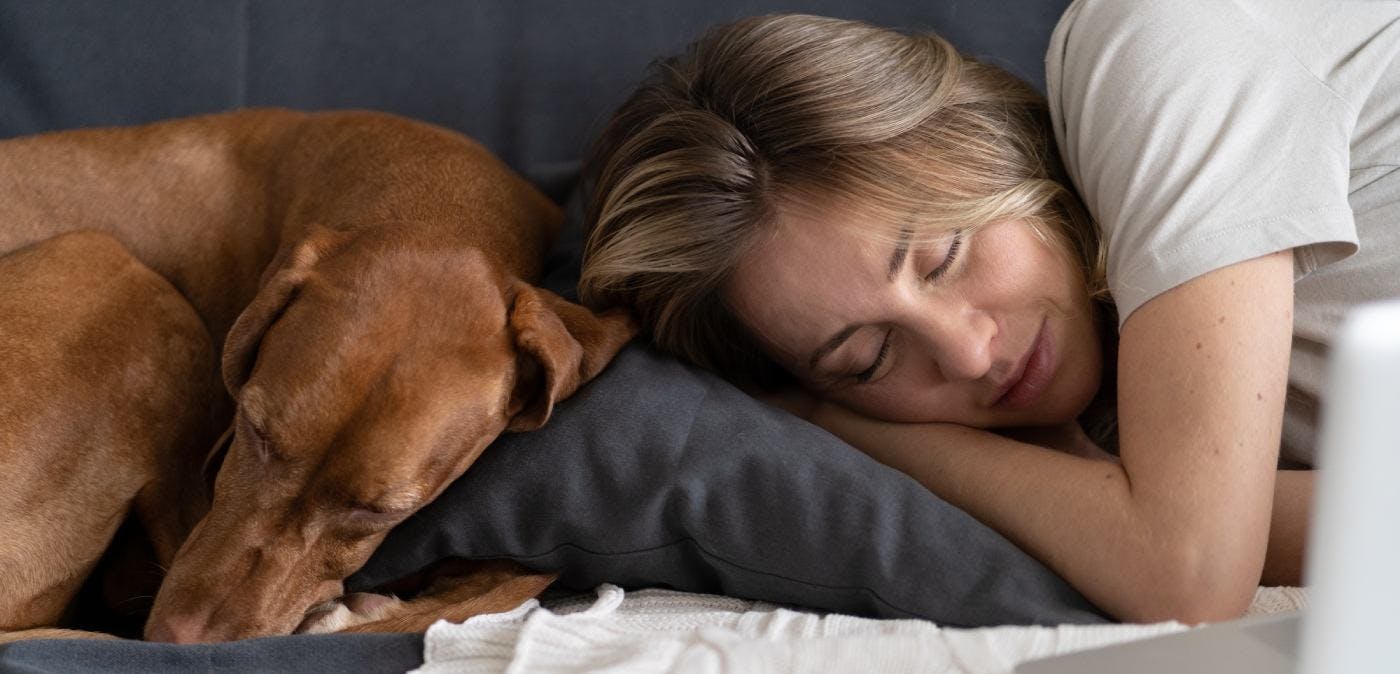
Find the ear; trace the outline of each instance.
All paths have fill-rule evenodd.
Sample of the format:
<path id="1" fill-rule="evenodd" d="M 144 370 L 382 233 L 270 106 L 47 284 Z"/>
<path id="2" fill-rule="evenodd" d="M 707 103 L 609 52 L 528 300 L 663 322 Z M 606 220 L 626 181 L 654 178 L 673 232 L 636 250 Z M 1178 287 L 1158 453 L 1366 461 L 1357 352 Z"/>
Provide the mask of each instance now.
<path id="1" fill-rule="evenodd" d="M 314 225 L 302 241 L 278 254 L 270 265 L 261 288 L 230 329 L 225 339 L 222 357 L 222 372 L 225 385 L 230 394 L 235 397 L 251 375 L 263 336 L 294 298 L 297 292 L 309 276 L 314 265 L 349 238 L 349 234 Z"/>
<path id="2" fill-rule="evenodd" d="M 554 404 L 570 395 L 600 372 L 624 345 L 637 334 L 636 324 L 624 310 L 612 310 L 598 314 L 547 291 L 516 281 L 516 297 L 509 320 L 518 354 L 518 371 L 510 409 L 512 416 L 507 431 L 528 431 L 540 427 L 548 420 Z"/>

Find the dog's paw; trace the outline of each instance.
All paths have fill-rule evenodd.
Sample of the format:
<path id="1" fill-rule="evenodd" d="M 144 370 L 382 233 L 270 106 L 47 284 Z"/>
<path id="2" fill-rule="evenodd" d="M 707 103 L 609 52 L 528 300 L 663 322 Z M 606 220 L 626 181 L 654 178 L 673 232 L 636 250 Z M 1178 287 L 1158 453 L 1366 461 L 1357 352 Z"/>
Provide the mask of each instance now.
<path id="1" fill-rule="evenodd" d="M 118 640 L 119 638 L 111 634 L 58 628 L 34 628 L 16 631 L 6 631 L 0 630 L 0 645 L 29 640 L 46 639 L 79 639 L 102 640 Z"/>
<path id="2" fill-rule="evenodd" d="M 320 605 L 309 611 L 293 633 L 300 634 L 323 634 L 341 631 L 354 626 L 380 620 L 393 615 L 407 603 L 391 595 L 358 592 L 348 594 Z"/>

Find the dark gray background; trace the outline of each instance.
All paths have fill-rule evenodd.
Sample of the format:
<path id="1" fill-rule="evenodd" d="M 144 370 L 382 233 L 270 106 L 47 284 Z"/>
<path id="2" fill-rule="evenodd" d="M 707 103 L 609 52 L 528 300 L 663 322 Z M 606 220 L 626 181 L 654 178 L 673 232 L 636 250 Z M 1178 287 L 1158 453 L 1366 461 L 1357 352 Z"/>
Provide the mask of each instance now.
<path id="1" fill-rule="evenodd" d="M 754 0 L 627 1 L 445 0 L 57 0 L 52 2 L 0 1 L 0 137 L 82 126 L 126 124 L 247 106 L 279 105 L 307 109 L 361 107 L 397 112 L 458 129 L 477 138 L 560 200 L 589 137 L 637 82 L 650 59 L 678 51 L 709 24 L 753 14 L 796 11 L 860 19 L 903 29 L 938 31 L 965 52 L 1000 65 L 1043 88 L 1043 54 L 1051 28 L 1068 0 L 816 0 L 781 2 Z"/>

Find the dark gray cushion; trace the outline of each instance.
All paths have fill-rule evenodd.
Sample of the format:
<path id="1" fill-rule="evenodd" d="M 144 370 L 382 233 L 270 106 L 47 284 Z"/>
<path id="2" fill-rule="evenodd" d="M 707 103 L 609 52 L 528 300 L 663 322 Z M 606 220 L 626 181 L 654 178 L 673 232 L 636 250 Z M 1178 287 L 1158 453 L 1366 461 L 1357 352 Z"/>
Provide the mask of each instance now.
<path id="1" fill-rule="evenodd" d="M 134 641 L 44 640 L 0 645 L 0 672 L 32 674 L 148 674 L 155 672 L 256 672 L 260 674 L 287 674 L 400 673 L 422 665 L 423 634 L 339 634 L 335 635 L 309 635 L 255 639 L 217 644 L 175 645 Z"/>
<path id="2" fill-rule="evenodd" d="M 627 347 L 600 377 L 557 407 L 554 417 L 539 431 L 503 436 L 437 500 L 393 531 L 371 561 L 349 583 L 365 589 L 409 574 L 443 557 L 512 558 L 534 568 L 560 571 L 563 586 L 583 591 L 605 581 L 632 588 L 659 585 L 690 591 L 718 593 L 853 614 L 896 618 L 917 617 L 960 626 L 1101 621 L 1101 616 L 1065 582 L 996 533 L 941 500 L 912 479 L 869 458 L 819 428 L 754 400 L 720 379 L 634 344 Z"/>

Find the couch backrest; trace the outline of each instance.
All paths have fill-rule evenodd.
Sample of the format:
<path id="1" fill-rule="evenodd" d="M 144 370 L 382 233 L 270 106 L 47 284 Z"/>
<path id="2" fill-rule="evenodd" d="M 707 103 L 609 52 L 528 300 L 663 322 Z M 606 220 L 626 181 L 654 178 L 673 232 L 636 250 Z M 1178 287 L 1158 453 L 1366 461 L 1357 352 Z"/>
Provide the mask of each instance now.
<path id="1" fill-rule="evenodd" d="M 587 142 L 635 84 L 652 58 L 679 51 L 708 25 L 742 16 L 779 11 L 798 11 L 861 19 L 904 29 L 938 31 L 967 52 L 1001 65 L 1043 89 L 1043 54 L 1052 26 L 1068 0 L 697 0 L 682 1 L 420 0 L 69 0 L 62 2 L 0 0 L 0 138 L 70 127 L 134 123 L 245 106 L 274 105 L 308 109 L 358 107 L 398 112 L 452 127 L 476 137 L 558 199 L 566 190 Z"/>

